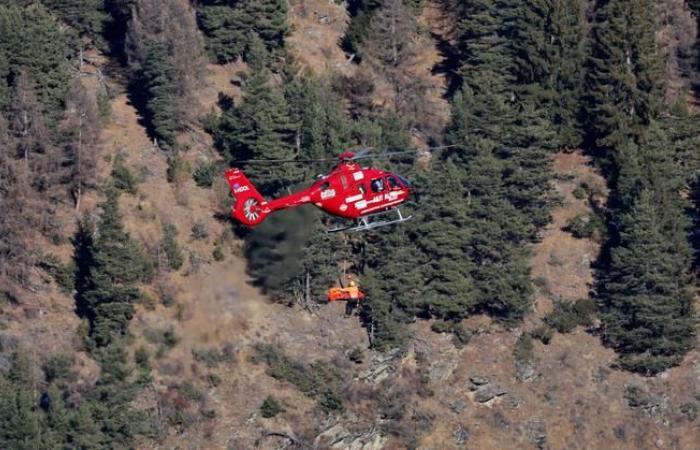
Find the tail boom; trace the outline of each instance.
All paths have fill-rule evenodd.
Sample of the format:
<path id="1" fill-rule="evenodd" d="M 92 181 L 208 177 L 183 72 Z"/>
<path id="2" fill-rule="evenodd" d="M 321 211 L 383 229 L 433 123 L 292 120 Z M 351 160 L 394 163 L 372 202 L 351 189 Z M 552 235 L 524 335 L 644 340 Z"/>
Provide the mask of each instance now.
<path id="1" fill-rule="evenodd" d="M 252 228 L 261 223 L 272 210 L 267 202 L 240 169 L 229 169 L 224 173 L 230 187 L 231 193 L 235 199 L 235 203 L 232 208 L 231 213 L 233 218 L 245 225 Z"/>

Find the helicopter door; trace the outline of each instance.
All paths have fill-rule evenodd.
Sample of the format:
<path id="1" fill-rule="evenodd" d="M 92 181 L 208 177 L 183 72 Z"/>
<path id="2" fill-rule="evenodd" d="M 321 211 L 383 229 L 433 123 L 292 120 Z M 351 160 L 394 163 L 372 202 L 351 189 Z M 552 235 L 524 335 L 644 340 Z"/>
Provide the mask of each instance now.
<path id="1" fill-rule="evenodd" d="M 380 193 L 384 191 L 384 184 L 382 179 L 380 178 L 376 178 L 378 179 L 373 179 L 370 184 L 372 192 L 376 193 Z"/>
<path id="2" fill-rule="evenodd" d="M 399 190 L 403 188 L 396 178 L 392 176 L 389 176 L 385 178 L 387 186 L 388 186 L 390 190 Z"/>

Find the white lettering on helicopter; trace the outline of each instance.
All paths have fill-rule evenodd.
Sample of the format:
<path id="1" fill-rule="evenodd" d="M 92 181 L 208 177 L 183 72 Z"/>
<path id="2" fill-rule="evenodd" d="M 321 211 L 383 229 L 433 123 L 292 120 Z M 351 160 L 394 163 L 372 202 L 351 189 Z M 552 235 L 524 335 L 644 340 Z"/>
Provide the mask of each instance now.
<path id="1" fill-rule="evenodd" d="M 348 197 L 344 200 L 348 203 L 354 202 L 362 199 L 363 198 L 362 194 L 359 194 L 354 196 Z"/>
<path id="2" fill-rule="evenodd" d="M 328 189 L 321 192 L 321 199 L 325 200 L 328 199 L 335 197 L 336 193 L 334 189 Z"/>
<path id="3" fill-rule="evenodd" d="M 245 192 L 250 190 L 249 186 L 245 185 L 239 187 L 235 189 L 234 188 L 234 193 L 240 193 Z"/>
<path id="4" fill-rule="evenodd" d="M 363 209 L 367 207 L 367 201 L 363 200 L 356 203 L 355 202 L 355 206 L 358 210 Z"/>
<path id="5" fill-rule="evenodd" d="M 355 181 L 363 180 L 364 176 L 363 172 L 359 171 L 354 173 L 353 172 L 353 177 Z"/>
<path id="6" fill-rule="evenodd" d="M 398 198 L 401 192 L 399 191 L 393 191 L 386 194 L 385 195 L 385 199 L 391 201 L 392 201 Z"/>
<path id="7" fill-rule="evenodd" d="M 346 211 L 348 207 L 346 204 L 342 204 L 339 208 L 342 212 Z"/>

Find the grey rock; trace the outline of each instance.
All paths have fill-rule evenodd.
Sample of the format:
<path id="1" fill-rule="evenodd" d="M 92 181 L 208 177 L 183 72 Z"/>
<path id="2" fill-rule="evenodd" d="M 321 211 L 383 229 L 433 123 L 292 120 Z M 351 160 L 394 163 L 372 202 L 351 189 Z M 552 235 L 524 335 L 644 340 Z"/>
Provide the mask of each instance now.
<path id="1" fill-rule="evenodd" d="M 463 399 L 462 398 L 458 398 L 449 404 L 451 410 L 456 413 L 460 413 L 465 410 L 466 410 L 468 406 L 467 402 Z"/>
<path id="2" fill-rule="evenodd" d="M 495 398 L 503 395 L 507 393 L 507 391 L 499 386 L 494 384 L 488 384 L 481 387 L 476 391 L 474 399 L 480 403 L 484 403 L 489 401 Z"/>
<path id="3" fill-rule="evenodd" d="M 469 378 L 470 382 L 470 388 L 471 390 L 475 390 L 480 386 L 484 385 L 489 384 L 490 380 L 488 378 L 481 376 L 473 376 Z"/>

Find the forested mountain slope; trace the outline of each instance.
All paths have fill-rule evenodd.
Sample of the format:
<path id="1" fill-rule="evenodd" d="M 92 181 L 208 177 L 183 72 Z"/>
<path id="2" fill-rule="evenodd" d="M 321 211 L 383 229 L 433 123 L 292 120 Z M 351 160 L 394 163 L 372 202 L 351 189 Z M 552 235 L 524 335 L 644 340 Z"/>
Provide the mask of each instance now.
<path id="1" fill-rule="evenodd" d="M 700 354 L 697 349 L 698 183 L 698 1 L 611 1 L 303 0 L 0 0 L 0 448 L 343 448 L 362 449 L 649 448 L 694 449 L 700 441 Z M 252 232 L 233 223 L 227 214 L 232 201 L 221 173 L 231 162 L 249 159 L 323 159 L 359 146 L 373 146 L 378 153 L 444 145 L 448 148 L 370 162 L 411 178 L 420 197 L 406 208 L 415 218 L 403 224 L 364 233 L 324 233 L 330 218 L 305 208 L 274 214 Z M 327 164 L 242 164 L 245 171 L 266 196 L 277 196 L 329 170 Z M 342 303 L 325 304 L 325 290 L 346 272 L 356 277 L 367 296 L 356 315 L 345 317 Z"/>

